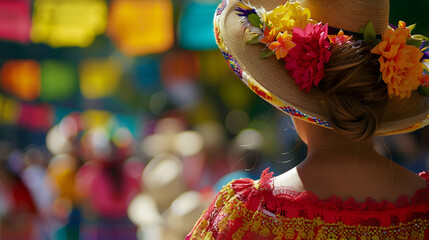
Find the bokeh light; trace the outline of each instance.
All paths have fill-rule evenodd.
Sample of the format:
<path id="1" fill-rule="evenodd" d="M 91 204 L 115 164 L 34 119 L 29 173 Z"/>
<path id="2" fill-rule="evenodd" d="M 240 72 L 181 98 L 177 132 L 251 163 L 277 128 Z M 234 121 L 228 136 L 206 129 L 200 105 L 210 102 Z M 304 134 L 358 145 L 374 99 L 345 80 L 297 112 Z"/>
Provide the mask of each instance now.
<path id="1" fill-rule="evenodd" d="M 3 91 L 7 92 L 16 96 L 24 100 L 34 100 L 38 98 L 40 94 L 41 84 L 40 79 L 41 75 L 40 70 L 40 66 L 38 62 L 34 60 L 9 60 L 1 67 L 1 86 Z"/>
<path id="2" fill-rule="evenodd" d="M 40 98 L 45 101 L 51 101 L 62 100 L 70 98 L 74 94 L 77 89 L 78 85 L 78 79 L 76 70 L 72 64 L 68 62 L 55 60 L 46 60 L 41 63 L 41 94 Z"/>
<path id="3" fill-rule="evenodd" d="M 122 75 L 122 67 L 120 62 L 112 59 L 105 60 L 97 59 L 89 59 L 82 62 L 80 66 L 80 85 L 81 91 L 84 97 L 88 99 L 102 98 L 112 96 L 116 92 L 120 76 Z"/>
<path id="4" fill-rule="evenodd" d="M 0 95 L 0 119 L 2 124 L 10 125 L 16 123 L 20 113 L 21 113 L 21 108 L 18 102 L 13 99 L 6 96 L 4 96 Z"/>
<path id="5" fill-rule="evenodd" d="M 107 13 L 107 5 L 105 1 L 101 0 L 88 0 L 84 1 L 64 0 L 55 1 L 47 0 L 35 0 L 34 5 L 34 11 L 32 20 L 31 41 L 38 43 L 46 43 L 53 47 L 75 46 L 82 47 L 88 47 L 94 40 L 96 36 L 104 32 L 106 27 Z"/>
<path id="6" fill-rule="evenodd" d="M 181 12 L 178 29 L 179 42 L 182 47 L 186 49 L 199 50 L 208 50 L 218 48 L 213 37 L 214 34 L 212 24 L 213 18 L 212 16 L 219 3 L 218 1 L 214 0 L 193 0 L 191 1 L 187 1 L 184 5 Z"/>
<path id="7" fill-rule="evenodd" d="M 31 18 L 30 13 L 31 6 L 29 0 L 16 0 L 12 1 L 8 0 L 0 0 L 0 39 L 3 39 L 13 41 L 17 41 L 23 43 L 28 43 L 30 39 Z"/>
<path id="8" fill-rule="evenodd" d="M 215 44 L 212 21 L 215 8 L 222 0 L 0 0 L 0 239 L 170 240 L 183 239 L 222 187 L 233 179 L 246 178 L 258 179 L 262 171 L 268 167 L 277 175 L 295 166 L 305 157 L 306 147 L 299 139 L 291 120 L 254 94 L 236 76 Z M 429 127 L 413 133 L 375 140 L 379 153 L 391 158 L 413 172 L 427 171 L 429 167 Z M 424 0 L 410 2 L 391 0 L 392 24 L 401 19 L 409 23 L 418 22 L 414 32 L 429 36 L 429 26 L 425 18 L 429 2 Z"/>
<path id="9" fill-rule="evenodd" d="M 144 0 L 140 1 L 130 0 L 112 0 L 110 8 L 108 27 L 108 34 L 120 50 L 125 54 L 131 56 L 159 53 L 163 52 L 170 48 L 174 42 L 173 17 L 173 8 L 171 0 Z"/>

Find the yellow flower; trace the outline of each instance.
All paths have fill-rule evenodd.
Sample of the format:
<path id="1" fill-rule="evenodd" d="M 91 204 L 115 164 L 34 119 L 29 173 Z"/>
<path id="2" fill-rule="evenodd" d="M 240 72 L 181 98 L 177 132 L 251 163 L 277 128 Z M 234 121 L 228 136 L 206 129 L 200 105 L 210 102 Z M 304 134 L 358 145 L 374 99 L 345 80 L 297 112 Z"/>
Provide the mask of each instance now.
<path id="1" fill-rule="evenodd" d="M 303 7 L 297 2 L 289 2 L 289 1 L 285 4 L 277 7 L 271 11 L 263 14 L 263 18 L 264 22 L 268 24 L 268 26 L 273 27 L 279 32 L 284 32 L 293 30 L 294 27 L 298 27 L 304 29 L 310 21 L 311 14 L 309 9 Z"/>
<path id="2" fill-rule="evenodd" d="M 399 96 L 401 99 L 405 97 L 410 97 L 412 91 L 416 90 L 420 84 L 419 78 L 421 78 L 423 72 L 423 68 L 420 60 L 424 54 L 416 47 L 405 44 L 410 33 L 409 29 L 405 28 L 403 23 L 399 23 L 400 27 L 394 30 L 390 28 L 386 30 L 380 43 L 376 47 L 371 50 L 372 53 L 381 55 L 379 59 L 380 65 L 380 70 L 382 73 L 382 79 L 387 84 L 389 96 Z"/>

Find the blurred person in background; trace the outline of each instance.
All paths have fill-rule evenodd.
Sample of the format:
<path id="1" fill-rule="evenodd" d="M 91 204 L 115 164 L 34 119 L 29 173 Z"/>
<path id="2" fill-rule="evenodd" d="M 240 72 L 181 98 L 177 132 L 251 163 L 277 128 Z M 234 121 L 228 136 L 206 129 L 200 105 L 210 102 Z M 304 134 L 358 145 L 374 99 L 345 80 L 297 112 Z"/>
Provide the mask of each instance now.
<path id="1" fill-rule="evenodd" d="M 26 166 L 21 175 L 24 183 L 28 188 L 31 194 L 39 214 L 38 228 L 40 232 L 40 239 L 50 238 L 53 230 L 53 223 L 51 207 L 52 207 L 54 196 L 51 179 L 47 177 L 46 169 L 48 161 L 46 154 L 40 147 L 30 146 L 24 153 L 24 161 Z"/>
<path id="2" fill-rule="evenodd" d="M 38 219 L 38 210 L 28 189 L 21 179 L 20 175 L 9 169 L 6 159 L 2 158 L 0 161 L 0 239 L 9 240 L 34 239 L 37 240 L 42 239 L 38 233 L 38 225 L 36 224 Z"/>
<path id="3" fill-rule="evenodd" d="M 53 238 L 58 240 L 69 239 L 79 239 L 81 218 L 80 199 L 76 190 L 76 173 L 82 164 L 81 157 L 81 149 L 79 141 L 85 125 L 80 113 L 76 112 L 72 112 L 61 119 L 59 123 L 51 128 L 46 137 L 46 144 L 49 151 L 54 155 L 51 159 L 47 168 L 47 173 L 52 184 L 54 194 L 54 198 L 51 209 L 56 222 L 55 231 Z"/>
<path id="4" fill-rule="evenodd" d="M 60 227 L 55 235 L 55 239 L 79 239 L 80 212 L 78 208 L 79 200 L 76 193 L 75 182 L 76 175 L 79 165 L 78 160 L 73 156 L 69 154 L 57 154 L 51 159 L 47 169 L 48 174 L 52 180 L 55 199 L 52 205 L 52 210 L 59 222 Z"/>
<path id="5" fill-rule="evenodd" d="M 139 181 L 139 176 L 133 175 L 133 169 L 128 168 L 124 161 L 132 155 L 133 145 L 133 141 L 131 133 L 127 130 L 123 128 L 115 129 L 110 136 L 106 129 L 102 128 L 95 128 L 87 131 L 81 141 L 83 158 L 87 161 L 78 171 L 76 175 L 76 187 L 77 193 L 82 199 L 81 206 L 83 218 L 80 229 L 80 239 L 125 239 L 136 239 L 137 235 L 136 230 L 136 226 L 127 218 L 127 207 L 131 200 L 140 190 Z"/>
<path id="6" fill-rule="evenodd" d="M 225 185 L 185 239 L 408 239 L 429 239 L 429 173 L 415 174 L 376 152 L 373 139 L 375 135 L 392 135 L 415 131 L 429 124 L 429 73 L 426 64 L 429 59 L 426 37 L 411 37 L 412 28 L 400 21 L 398 27 L 389 24 L 389 0 L 351 2 L 338 0 L 326 1 L 301 0 L 292 2 L 255 0 L 248 3 L 239 0 L 224 0 L 216 10 L 214 22 L 215 36 L 220 49 L 233 70 L 255 93 L 293 118 L 294 125 L 301 139 L 309 147 L 306 159 L 296 167 L 275 177 L 266 169 L 257 181 L 247 178 L 235 180 Z M 417 152 L 414 148 L 410 156 Z M 407 144 L 413 144 L 410 138 Z"/>

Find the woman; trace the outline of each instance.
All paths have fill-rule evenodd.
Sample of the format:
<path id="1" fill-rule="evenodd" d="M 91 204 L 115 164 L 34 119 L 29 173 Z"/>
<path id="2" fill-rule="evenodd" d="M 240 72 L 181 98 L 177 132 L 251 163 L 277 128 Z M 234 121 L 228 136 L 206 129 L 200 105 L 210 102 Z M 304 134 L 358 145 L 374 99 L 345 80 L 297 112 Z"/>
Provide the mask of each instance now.
<path id="1" fill-rule="evenodd" d="M 424 37 L 411 36 L 412 27 L 400 22 L 398 27 L 389 26 L 389 0 L 368 1 L 364 0 L 347 1 L 335 0 L 300 0 L 292 2 L 253 0 L 248 3 L 237 0 L 224 0 L 217 10 L 215 16 L 215 36 L 220 49 L 234 71 L 254 92 L 279 109 L 293 117 L 296 129 L 302 139 L 308 146 L 308 156 L 299 166 L 274 178 L 266 169 L 258 182 L 247 179 L 235 180 L 224 187 L 215 200 L 200 219 L 186 239 L 429 239 L 429 174 L 416 175 L 378 154 L 374 148 L 373 135 L 389 135 L 410 132 L 423 127 L 429 123 L 429 98 L 425 94 L 429 81 L 427 68 L 424 64 L 429 58 Z"/>

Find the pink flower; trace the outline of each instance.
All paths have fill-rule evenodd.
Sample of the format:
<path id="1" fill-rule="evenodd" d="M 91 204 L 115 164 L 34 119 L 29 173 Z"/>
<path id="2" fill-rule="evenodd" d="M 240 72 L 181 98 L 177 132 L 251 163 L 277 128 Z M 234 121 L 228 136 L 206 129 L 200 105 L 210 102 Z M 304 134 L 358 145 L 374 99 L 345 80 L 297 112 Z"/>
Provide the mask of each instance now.
<path id="1" fill-rule="evenodd" d="M 289 72 L 290 75 L 295 79 L 295 83 L 299 86 L 300 90 L 304 90 L 307 94 L 313 85 L 313 84 L 317 87 L 320 81 L 325 75 L 324 69 L 325 65 L 329 60 L 332 54 L 329 49 L 330 45 L 328 37 L 328 25 L 321 26 L 323 25 L 320 23 L 316 24 L 308 24 L 304 30 L 300 28 L 293 28 L 293 41 L 296 45 L 294 48 L 290 49 L 285 59 L 285 67 Z"/>

